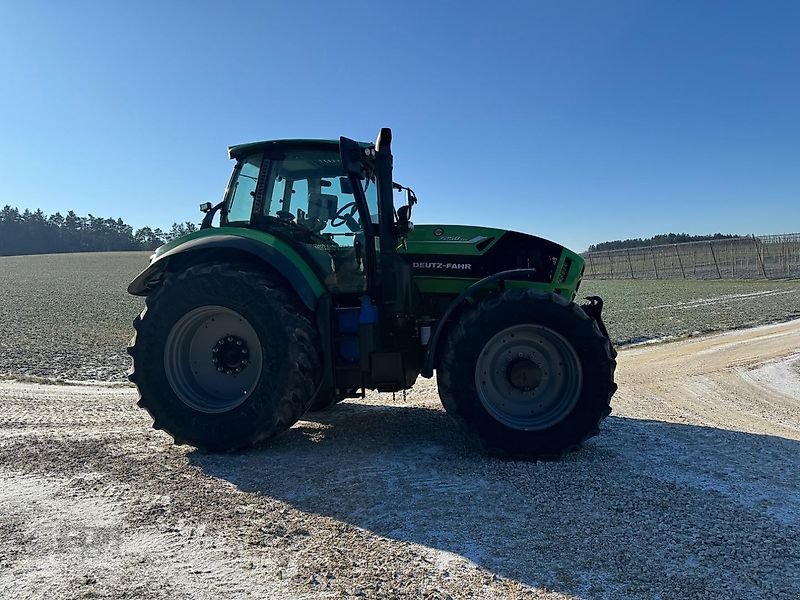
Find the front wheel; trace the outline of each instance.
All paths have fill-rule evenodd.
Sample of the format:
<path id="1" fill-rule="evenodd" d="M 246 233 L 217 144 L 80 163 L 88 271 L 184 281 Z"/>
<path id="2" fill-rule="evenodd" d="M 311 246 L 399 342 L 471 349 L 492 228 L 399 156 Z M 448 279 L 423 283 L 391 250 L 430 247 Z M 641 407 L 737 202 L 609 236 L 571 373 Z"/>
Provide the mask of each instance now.
<path id="1" fill-rule="evenodd" d="M 521 288 L 499 294 L 470 308 L 449 332 L 437 371 L 440 397 L 447 412 L 469 432 L 476 435 L 487 449 L 509 455 L 536 458 L 556 458 L 579 447 L 584 440 L 597 433 L 600 421 L 610 413 L 610 400 L 617 387 L 613 378 L 616 365 L 613 348 L 592 319 L 578 306 L 556 295 Z"/>
<path id="2" fill-rule="evenodd" d="M 139 387 L 140 405 L 152 415 L 155 427 L 171 434 L 177 443 L 186 443 L 209 451 L 231 451 L 247 448 L 271 438 L 293 425 L 310 406 L 319 378 L 320 362 L 317 336 L 302 308 L 278 281 L 261 272 L 243 270 L 239 264 L 199 264 L 180 273 L 169 275 L 161 287 L 147 298 L 145 311 L 134 321 L 135 334 L 129 350 L 135 364 L 129 378 Z"/>

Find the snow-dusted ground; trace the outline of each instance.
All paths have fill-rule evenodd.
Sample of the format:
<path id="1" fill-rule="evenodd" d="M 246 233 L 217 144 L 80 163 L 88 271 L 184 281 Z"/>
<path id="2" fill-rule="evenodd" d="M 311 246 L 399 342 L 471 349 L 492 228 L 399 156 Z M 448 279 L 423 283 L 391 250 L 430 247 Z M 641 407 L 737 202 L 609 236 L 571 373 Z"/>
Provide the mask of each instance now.
<path id="1" fill-rule="evenodd" d="M 682 310 L 694 308 L 701 305 L 710 305 L 724 303 L 734 300 L 760 298 L 779 295 L 791 294 L 798 293 L 795 289 L 785 290 L 776 289 L 740 294 L 725 294 L 713 297 L 694 299 L 673 303 L 661 304 L 647 307 L 648 310 L 659 310 L 667 308 Z"/>
<path id="2" fill-rule="evenodd" d="M 743 377 L 757 385 L 768 387 L 793 398 L 800 398 L 800 352 L 788 357 L 767 363 L 755 369 L 743 369 L 739 372 Z M 800 351 L 800 343 L 797 348 Z"/>
<path id="3" fill-rule="evenodd" d="M 422 381 L 406 398 L 375 394 L 300 423 L 265 449 L 238 455 L 210 455 L 171 445 L 166 435 L 152 430 L 131 389 L 100 386 L 0 382 L 0 598 L 358 598 L 798 598 L 800 589 L 800 320 L 777 325 L 620 352 L 614 414 L 582 451 L 554 464 L 491 459 L 466 446 L 439 406 L 434 382 Z"/>

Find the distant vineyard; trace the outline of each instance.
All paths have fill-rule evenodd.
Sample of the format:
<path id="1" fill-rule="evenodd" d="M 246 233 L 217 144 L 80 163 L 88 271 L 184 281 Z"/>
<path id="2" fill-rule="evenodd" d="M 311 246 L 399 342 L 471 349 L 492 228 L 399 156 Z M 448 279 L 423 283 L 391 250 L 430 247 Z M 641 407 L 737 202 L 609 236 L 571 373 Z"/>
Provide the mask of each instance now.
<path id="1" fill-rule="evenodd" d="M 742 237 L 696 242 L 583 253 L 586 260 L 585 277 L 597 279 L 780 279 L 800 277 L 800 233 Z"/>

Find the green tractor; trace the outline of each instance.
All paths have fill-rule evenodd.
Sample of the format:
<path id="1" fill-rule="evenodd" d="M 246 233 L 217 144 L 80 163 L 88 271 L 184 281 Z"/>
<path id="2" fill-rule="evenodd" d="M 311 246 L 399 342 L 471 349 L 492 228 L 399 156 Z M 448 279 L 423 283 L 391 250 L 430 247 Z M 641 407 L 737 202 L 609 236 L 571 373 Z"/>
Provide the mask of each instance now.
<path id="1" fill-rule="evenodd" d="M 581 307 L 573 302 L 585 267 L 581 256 L 551 241 L 513 231 L 461 225 L 412 225 L 410 218 L 416 197 L 411 189 L 392 181 L 391 130 L 382 128 L 375 144 L 347 140 L 279 140 L 232 146 L 228 152 L 236 163 L 222 202 L 200 206 L 206 214 L 200 230 L 170 242 L 156 250 L 147 269 L 130 284 L 128 293 L 146 297 L 146 307 L 134 322 L 135 333 L 129 352 L 134 360 L 130 378 L 139 388 L 140 404 L 175 441 L 210 451 L 233 451 L 252 447 L 285 431 L 310 410 L 322 410 L 345 398 L 359 397 L 368 389 L 391 393 L 411 388 L 419 375 L 430 378 L 436 371 L 439 394 L 447 412 L 488 450 L 514 457 L 558 458 L 598 432 L 599 422 L 611 412 L 616 355 L 601 317 L 602 300 L 595 297 Z M 219 226 L 211 225 L 219 212 Z"/>

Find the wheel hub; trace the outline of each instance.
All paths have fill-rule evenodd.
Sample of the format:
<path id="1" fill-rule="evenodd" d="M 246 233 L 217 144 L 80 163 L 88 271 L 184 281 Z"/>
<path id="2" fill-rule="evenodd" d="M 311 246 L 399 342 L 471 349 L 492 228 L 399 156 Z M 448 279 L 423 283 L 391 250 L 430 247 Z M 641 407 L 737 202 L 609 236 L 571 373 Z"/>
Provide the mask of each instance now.
<path id="1" fill-rule="evenodd" d="M 506 368 L 506 376 L 513 387 L 523 392 L 533 392 L 541 383 L 543 378 L 543 374 L 542 370 L 538 364 L 526 357 L 522 357 L 513 359 Z"/>
<path id="2" fill-rule="evenodd" d="M 170 386 L 179 400 L 194 410 L 211 414 L 231 411 L 246 401 L 259 385 L 264 363 L 261 340 L 253 327 L 243 315 L 230 308 L 217 305 L 203 305 L 189 311 L 174 323 L 165 341 L 164 354 L 164 371 Z"/>
<path id="3" fill-rule="evenodd" d="M 545 430 L 560 422 L 570 413 L 578 401 L 582 385 L 582 368 L 575 350 L 563 336 L 551 328 L 537 324 L 517 324 L 500 331 L 487 341 L 478 357 L 475 367 L 475 386 L 481 403 L 488 413 L 500 423 L 510 428 L 529 431 Z"/>
<path id="4" fill-rule="evenodd" d="M 241 373 L 246 368 L 249 363 L 249 349 L 246 342 L 238 336 L 232 335 L 227 335 L 219 339 L 212 349 L 212 361 L 217 371 L 229 375 L 235 375 Z"/>

